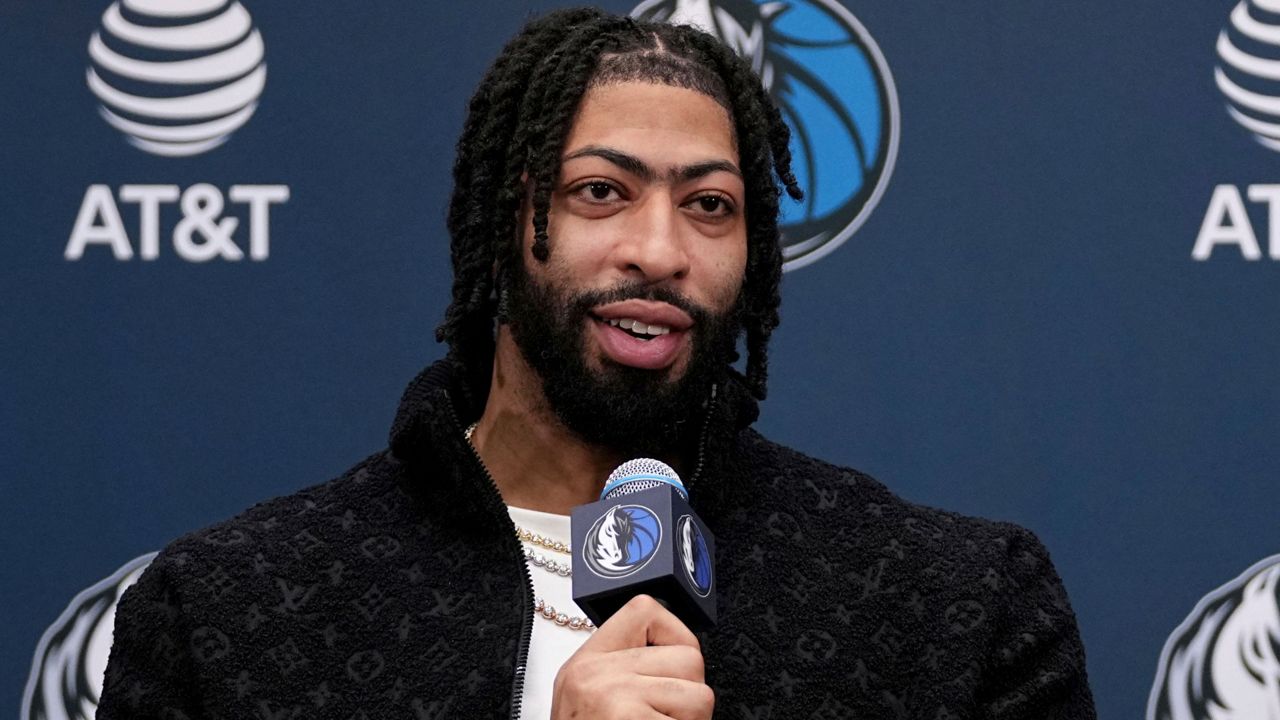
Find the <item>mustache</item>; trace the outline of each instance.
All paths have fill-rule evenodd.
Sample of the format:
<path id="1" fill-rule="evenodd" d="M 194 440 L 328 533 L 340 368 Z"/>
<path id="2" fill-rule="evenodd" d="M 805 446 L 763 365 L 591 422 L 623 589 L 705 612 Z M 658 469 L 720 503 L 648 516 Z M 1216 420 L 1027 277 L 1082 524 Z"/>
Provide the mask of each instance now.
<path id="1" fill-rule="evenodd" d="M 592 308 L 605 304 L 635 299 L 663 302 L 678 308 L 690 316 L 696 326 L 706 326 L 715 315 L 709 310 L 670 288 L 654 286 L 636 282 L 628 283 L 624 282 L 611 288 L 585 291 L 574 295 L 569 299 L 568 306 L 571 312 L 577 316 L 589 315 Z"/>

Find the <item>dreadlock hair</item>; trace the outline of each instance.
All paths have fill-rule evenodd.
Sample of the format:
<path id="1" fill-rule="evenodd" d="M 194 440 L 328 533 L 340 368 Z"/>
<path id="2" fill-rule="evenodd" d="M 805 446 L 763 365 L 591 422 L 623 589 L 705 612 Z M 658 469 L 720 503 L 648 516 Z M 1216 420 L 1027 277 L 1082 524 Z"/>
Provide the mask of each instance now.
<path id="1" fill-rule="evenodd" d="M 745 373 L 746 388 L 759 400 L 766 394 L 768 340 L 779 319 L 782 258 L 777 220 L 781 187 L 796 201 L 804 197 L 790 168 L 789 129 L 749 64 L 710 35 L 692 27 L 646 22 L 582 8 L 555 11 L 531 22 L 505 46 L 472 97 L 453 168 L 454 186 L 448 213 L 454 279 L 451 304 L 435 334 L 471 372 L 473 381 L 488 381 L 494 350 L 494 319 L 504 316 L 499 301 L 511 272 L 520 270 L 523 257 L 519 216 L 527 192 L 531 198 L 534 233 L 532 255 L 544 263 L 553 249 L 547 230 L 551 196 L 560 171 L 560 157 L 579 103 L 589 87 L 628 81 L 652 82 L 697 90 L 725 105 L 733 121 L 745 185 L 748 253 L 741 299 L 747 354 Z"/>

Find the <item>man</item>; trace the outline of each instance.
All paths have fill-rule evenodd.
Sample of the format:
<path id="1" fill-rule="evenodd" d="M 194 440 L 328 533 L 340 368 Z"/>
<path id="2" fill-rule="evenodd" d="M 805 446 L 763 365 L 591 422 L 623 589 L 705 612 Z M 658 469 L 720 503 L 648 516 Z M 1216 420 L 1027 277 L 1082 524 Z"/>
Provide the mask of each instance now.
<path id="1" fill-rule="evenodd" d="M 1042 546 L 1026 530 L 910 505 L 861 473 L 831 466 L 770 443 L 750 429 L 765 390 L 767 340 L 778 319 L 778 189 L 801 197 L 789 167 L 787 129 L 750 69 L 710 37 L 696 31 L 571 9 L 532 22 L 506 47 L 476 92 L 459 146 L 449 221 L 455 271 L 454 298 L 438 335 L 451 346 L 448 358 L 429 367 L 406 390 L 388 446 L 336 480 L 264 504 L 169 545 L 122 601 L 99 717 L 569 718 L 732 717 L 1093 718 L 1080 639 L 1063 589 Z M 597 630 L 565 595 L 574 564 L 564 551 L 569 508 L 595 499 L 612 468 L 637 454 L 661 458 L 679 471 L 701 516 L 718 536 L 719 624 L 697 637 L 658 603 L 641 595 Z M 745 373 L 734 369 L 737 341 L 745 333 Z"/>

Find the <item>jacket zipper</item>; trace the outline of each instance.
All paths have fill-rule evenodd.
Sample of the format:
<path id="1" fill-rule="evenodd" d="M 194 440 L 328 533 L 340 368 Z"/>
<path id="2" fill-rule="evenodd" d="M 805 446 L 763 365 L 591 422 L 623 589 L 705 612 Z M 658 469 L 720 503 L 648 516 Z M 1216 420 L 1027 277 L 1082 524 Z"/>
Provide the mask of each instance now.
<path id="1" fill-rule="evenodd" d="M 712 416 L 715 411 L 718 385 L 713 383 L 711 387 L 710 398 L 704 420 L 696 453 L 697 458 L 694 471 L 685 484 L 687 492 L 692 492 L 692 488 L 696 480 L 700 478 L 705 463 L 706 447 Z"/>
<path id="2" fill-rule="evenodd" d="M 512 685 L 510 720 L 520 720 L 524 685 L 531 639 L 534 608 L 533 600 L 532 581 L 527 565 L 521 553 L 515 553 L 519 560 L 520 574 L 523 579 L 522 610 L 522 624 Z M 469 441 L 464 441 L 480 473 L 488 483 L 495 505 L 505 505 L 498 488 L 475 448 Z M 444 393 L 445 401 L 452 419 L 460 434 L 465 433 L 452 402 L 447 393 Z M 516 537 L 514 524 L 506 512 L 498 513 L 498 507 L 491 508 L 511 524 L 510 538 Z"/>

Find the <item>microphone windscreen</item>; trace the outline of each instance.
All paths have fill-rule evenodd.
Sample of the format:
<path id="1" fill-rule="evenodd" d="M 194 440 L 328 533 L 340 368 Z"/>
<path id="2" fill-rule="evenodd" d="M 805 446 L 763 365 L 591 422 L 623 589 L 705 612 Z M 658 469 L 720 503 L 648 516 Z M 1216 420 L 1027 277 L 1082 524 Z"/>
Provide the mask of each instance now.
<path id="1" fill-rule="evenodd" d="M 647 458 L 637 458 L 628 461 L 619 466 L 609 475 L 601 494 L 601 499 L 612 499 L 649 489 L 666 485 L 673 487 L 683 500 L 688 501 L 688 494 L 677 473 L 667 464 L 655 459 Z"/>

